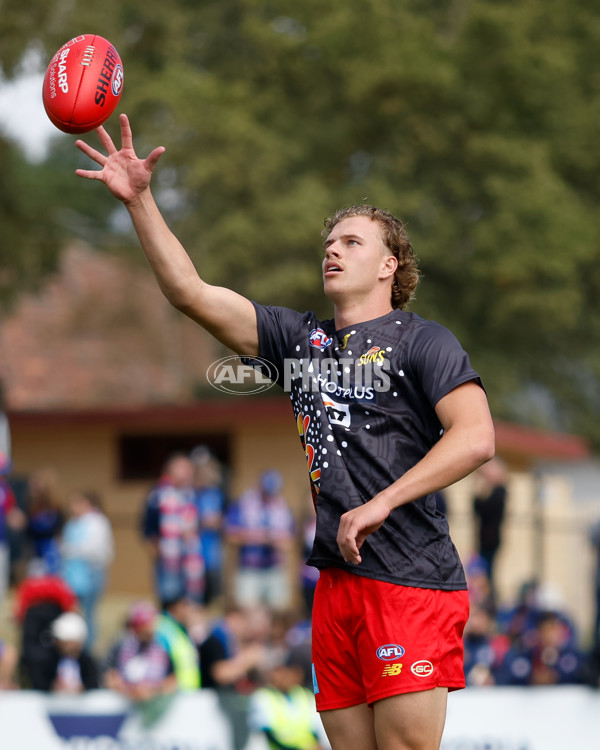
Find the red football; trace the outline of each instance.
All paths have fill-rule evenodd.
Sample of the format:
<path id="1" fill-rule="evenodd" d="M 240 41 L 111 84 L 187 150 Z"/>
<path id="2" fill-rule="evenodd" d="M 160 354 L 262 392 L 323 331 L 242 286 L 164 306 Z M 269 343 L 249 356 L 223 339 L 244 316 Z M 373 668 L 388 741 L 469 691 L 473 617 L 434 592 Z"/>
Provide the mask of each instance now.
<path id="1" fill-rule="evenodd" d="M 43 102 L 48 117 L 56 127 L 65 132 L 75 134 L 88 132 L 105 122 L 115 109 L 122 93 L 124 76 L 122 63 L 119 55 L 114 46 L 103 37 L 93 34 L 85 34 L 71 39 L 58 50 L 48 65 L 43 84 Z"/>

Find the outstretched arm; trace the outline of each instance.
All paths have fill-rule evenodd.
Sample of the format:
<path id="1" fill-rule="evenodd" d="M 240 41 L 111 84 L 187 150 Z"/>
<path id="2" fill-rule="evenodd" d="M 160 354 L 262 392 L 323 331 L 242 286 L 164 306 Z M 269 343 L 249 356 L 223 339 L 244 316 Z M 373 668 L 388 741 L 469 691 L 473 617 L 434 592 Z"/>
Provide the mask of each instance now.
<path id="1" fill-rule="evenodd" d="M 436 406 L 436 413 L 444 429 L 443 436 L 421 460 L 394 483 L 363 505 L 342 515 L 337 538 L 338 545 L 345 561 L 357 564 L 361 562 L 360 548 L 368 535 L 380 528 L 393 509 L 448 486 L 461 479 L 492 458 L 495 450 L 495 441 L 493 424 L 484 390 L 472 380 L 457 387 L 440 400 Z"/>
<path id="2" fill-rule="evenodd" d="M 239 354 L 258 356 L 258 337 L 256 315 L 253 305 L 249 300 L 229 289 L 209 285 L 200 278 L 191 260 L 182 245 L 167 226 L 153 198 L 150 187 L 152 172 L 165 150 L 162 146 L 154 149 L 146 159 L 139 159 L 134 151 L 131 129 L 127 116 L 120 115 L 121 149 L 117 149 L 104 127 L 95 129 L 107 154 L 101 153 L 79 139 L 75 145 L 103 168 L 99 170 L 76 169 L 77 176 L 102 181 L 112 194 L 124 204 L 130 215 L 142 248 L 162 291 L 171 304 L 197 322 L 224 344 Z"/>

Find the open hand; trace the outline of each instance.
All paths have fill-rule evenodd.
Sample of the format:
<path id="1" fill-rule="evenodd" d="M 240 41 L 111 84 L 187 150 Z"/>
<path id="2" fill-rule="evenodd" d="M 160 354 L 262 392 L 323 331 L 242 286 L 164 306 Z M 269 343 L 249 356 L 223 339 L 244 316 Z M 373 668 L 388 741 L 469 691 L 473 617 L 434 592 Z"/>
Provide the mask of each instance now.
<path id="1" fill-rule="evenodd" d="M 125 114 L 120 114 L 121 140 L 121 150 L 117 149 L 107 131 L 101 126 L 96 128 L 96 132 L 107 153 L 106 155 L 96 150 L 82 140 L 77 140 L 75 145 L 85 154 L 101 166 L 102 170 L 93 170 L 77 169 L 75 174 L 84 178 L 102 181 L 113 195 L 126 204 L 149 187 L 153 171 L 160 157 L 165 152 L 165 147 L 156 147 L 145 160 L 138 158 L 134 150 L 131 130 L 128 118 Z"/>

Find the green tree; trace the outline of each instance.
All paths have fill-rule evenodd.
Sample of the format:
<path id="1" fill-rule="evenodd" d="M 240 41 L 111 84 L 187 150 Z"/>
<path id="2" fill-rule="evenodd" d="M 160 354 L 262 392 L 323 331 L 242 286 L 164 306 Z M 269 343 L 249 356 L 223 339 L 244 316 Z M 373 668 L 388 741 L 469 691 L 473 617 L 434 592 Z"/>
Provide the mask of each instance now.
<path id="1" fill-rule="evenodd" d="M 50 271 L 54 270 L 59 250 L 59 231 L 52 215 L 52 201 L 45 185 L 40 187 L 37 181 L 38 170 L 31 166 L 13 145 L 4 140 L 0 139 L 0 220 L 2 228 L 2 242 L 0 246 L 0 306 L 9 306 L 21 290 L 31 288 Z"/>
<path id="2" fill-rule="evenodd" d="M 14 71 L 26 47 L 40 50 L 45 60 L 69 37 L 87 30 L 103 34 L 118 47 L 125 65 L 125 85 L 121 109 L 129 113 L 141 154 L 160 142 L 168 147 L 156 176 L 157 194 L 170 222 L 209 281 L 226 284 L 262 301 L 327 310 L 320 291 L 320 220 L 340 205 L 368 200 L 405 218 L 426 278 L 413 309 L 440 320 L 456 332 L 483 375 L 495 415 L 583 432 L 600 444 L 600 355 L 592 345 L 600 325 L 598 257 L 599 251 L 597 126 L 600 101 L 596 60 L 600 34 L 600 9 L 590 0 L 495 0 L 434 2 L 430 0 L 305 0 L 224 0 L 218 2 L 107 0 L 101 5 L 33 0 L 25 8 L 14 0 L 3 0 L 0 22 L 0 59 L 6 73 Z M 74 197 L 65 192 L 63 203 L 79 216 L 90 216 L 88 201 L 102 201 L 97 190 Z M 116 136 L 114 117 L 107 126 Z"/>

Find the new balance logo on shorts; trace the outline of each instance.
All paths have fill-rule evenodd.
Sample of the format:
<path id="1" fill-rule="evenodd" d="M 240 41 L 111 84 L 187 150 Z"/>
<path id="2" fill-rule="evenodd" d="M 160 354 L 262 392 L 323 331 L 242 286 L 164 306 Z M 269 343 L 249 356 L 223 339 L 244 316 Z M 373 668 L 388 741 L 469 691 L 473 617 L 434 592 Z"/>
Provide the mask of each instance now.
<path id="1" fill-rule="evenodd" d="M 400 675 L 402 671 L 403 665 L 402 663 L 396 663 L 392 664 L 387 664 L 384 668 L 382 673 L 382 677 L 395 676 Z"/>

